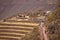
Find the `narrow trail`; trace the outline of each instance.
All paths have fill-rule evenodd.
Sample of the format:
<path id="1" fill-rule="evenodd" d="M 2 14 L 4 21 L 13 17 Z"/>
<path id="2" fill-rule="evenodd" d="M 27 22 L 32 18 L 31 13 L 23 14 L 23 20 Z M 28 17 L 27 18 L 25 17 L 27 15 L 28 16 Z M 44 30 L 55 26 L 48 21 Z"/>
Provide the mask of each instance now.
<path id="1" fill-rule="evenodd" d="M 46 33 L 45 32 L 46 30 L 44 26 L 44 22 L 43 24 L 42 22 L 39 28 L 41 31 L 40 35 L 41 33 L 41 40 L 49 40 Z"/>

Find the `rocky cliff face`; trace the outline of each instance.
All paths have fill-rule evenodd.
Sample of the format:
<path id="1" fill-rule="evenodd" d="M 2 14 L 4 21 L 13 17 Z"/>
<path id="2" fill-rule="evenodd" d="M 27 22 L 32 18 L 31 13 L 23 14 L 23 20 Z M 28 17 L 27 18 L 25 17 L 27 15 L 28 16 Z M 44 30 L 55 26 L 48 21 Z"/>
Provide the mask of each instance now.
<path id="1" fill-rule="evenodd" d="M 54 10 L 55 9 L 57 5 L 56 6 L 57 0 L 51 1 L 53 0 L 47 0 L 49 1 L 45 0 L 0 0 L 0 19 L 8 18 L 9 17 L 18 13 L 29 11 L 27 12 L 34 12 L 39 9 L 44 10 Z"/>

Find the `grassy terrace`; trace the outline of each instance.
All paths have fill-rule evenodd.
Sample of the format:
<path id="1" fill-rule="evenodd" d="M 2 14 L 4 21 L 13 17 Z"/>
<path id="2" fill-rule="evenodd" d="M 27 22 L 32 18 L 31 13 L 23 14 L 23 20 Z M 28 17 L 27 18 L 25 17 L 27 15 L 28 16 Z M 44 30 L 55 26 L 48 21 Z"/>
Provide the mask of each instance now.
<path id="1" fill-rule="evenodd" d="M 32 40 L 36 38 L 33 37 L 36 37 L 38 33 L 38 29 L 37 31 L 39 24 L 40 23 L 29 20 L 21 20 L 21 18 L 19 18 L 19 19 L 15 17 L 13 17 L 0 21 L 0 40 L 11 40 L 9 39 L 14 40 L 27 40 L 25 39 Z M 36 39 L 37 40 L 39 38 Z M 28 39 L 28 37 L 29 37 L 29 38 Z"/>

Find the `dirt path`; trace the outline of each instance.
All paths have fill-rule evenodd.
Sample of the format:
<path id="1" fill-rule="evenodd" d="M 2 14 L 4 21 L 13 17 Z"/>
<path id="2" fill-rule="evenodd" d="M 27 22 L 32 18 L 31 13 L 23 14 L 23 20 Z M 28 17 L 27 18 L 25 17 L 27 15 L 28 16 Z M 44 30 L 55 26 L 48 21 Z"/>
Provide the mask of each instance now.
<path id="1" fill-rule="evenodd" d="M 46 30 L 44 26 L 44 22 L 43 24 L 42 22 L 39 28 L 41 31 L 40 35 L 41 33 L 41 40 L 48 40 L 47 34 L 45 32 Z"/>

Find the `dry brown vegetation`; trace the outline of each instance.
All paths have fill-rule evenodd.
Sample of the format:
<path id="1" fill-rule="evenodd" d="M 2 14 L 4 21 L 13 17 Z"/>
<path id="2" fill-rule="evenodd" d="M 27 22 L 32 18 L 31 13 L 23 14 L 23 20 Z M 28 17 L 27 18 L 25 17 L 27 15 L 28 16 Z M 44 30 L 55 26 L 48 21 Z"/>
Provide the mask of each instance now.
<path id="1" fill-rule="evenodd" d="M 46 24 L 47 32 L 49 39 L 50 40 L 60 40 L 60 8 L 56 9 L 58 10 L 55 10 L 52 14 L 47 17 Z"/>

